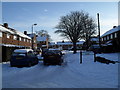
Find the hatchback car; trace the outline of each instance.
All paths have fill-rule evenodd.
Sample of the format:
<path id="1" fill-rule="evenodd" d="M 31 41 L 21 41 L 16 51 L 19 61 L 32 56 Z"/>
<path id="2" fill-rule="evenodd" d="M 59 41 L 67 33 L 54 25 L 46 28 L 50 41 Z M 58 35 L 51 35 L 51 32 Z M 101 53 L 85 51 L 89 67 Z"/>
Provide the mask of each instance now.
<path id="1" fill-rule="evenodd" d="M 63 55 L 61 51 L 59 50 L 54 50 L 56 49 L 52 50 L 54 49 L 50 50 L 49 50 L 44 53 L 43 57 L 43 61 L 44 65 L 50 65 L 48 64 L 56 65 L 60 65 L 64 62 L 63 61 L 62 55 Z"/>
<path id="2" fill-rule="evenodd" d="M 33 65 L 38 64 L 38 59 L 36 55 L 35 54 L 32 49 L 18 49 L 14 50 L 14 51 L 11 57 L 10 64 L 12 66 L 29 66 Z"/>

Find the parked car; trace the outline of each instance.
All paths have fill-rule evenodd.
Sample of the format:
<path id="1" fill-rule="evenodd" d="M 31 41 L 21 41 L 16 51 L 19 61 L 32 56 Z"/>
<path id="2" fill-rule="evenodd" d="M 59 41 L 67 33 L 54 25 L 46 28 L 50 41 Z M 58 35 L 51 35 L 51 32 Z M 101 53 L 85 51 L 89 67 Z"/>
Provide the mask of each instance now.
<path id="1" fill-rule="evenodd" d="M 44 53 L 43 57 L 43 61 L 44 65 L 50 65 L 48 64 L 57 65 L 61 65 L 63 62 L 62 54 L 63 55 L 61 51 L 59 50 L 54 49 L 50 49 Z"/>
<path id="2" fill-rule="evenodd" d="M 32 49 L 18 49 L 14 50 L 14 51 L 11 57 L 10 64 L 12 66 L 31 66 L 37 64 L 38 64 L 38 59 L 36 55 L 35 54 Z"/>

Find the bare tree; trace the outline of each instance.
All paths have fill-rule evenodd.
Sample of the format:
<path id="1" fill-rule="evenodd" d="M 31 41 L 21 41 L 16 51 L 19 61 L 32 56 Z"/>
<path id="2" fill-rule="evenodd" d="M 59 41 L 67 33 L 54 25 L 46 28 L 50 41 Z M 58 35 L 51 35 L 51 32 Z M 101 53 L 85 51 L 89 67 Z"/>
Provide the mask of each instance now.
<path id="1" fill-rule="evenodd" d="M 59 23 L 56 27 L 57 31 L 56 29 L 55 33 L 60 33 L 60 35 L 65 37 L 69 39 L 73 42 L 73 46 L 74 52 L 72 53 L 76 53 L 76 42 L 80 39 L 84 39 L 88 40 L 88 36 L 92 35 L 94 32 L 92 32 L 96 30 L 94 28 L 96 27 L 92 27 L 95 25 L 93 21 L 94 21 L 90 16 L 89 18 L 89 14 L 82 11 L 81 12 L 77 11 L 74 12 L 71 12 L 71 13 L 65 16 L 62 16 Z M 91 35 L 88 35 L 89 34 Z"/>
<path id="2" fill-rule="evenodd" d="M 88 43 L 91 37 L 92 36 L 96 34 L 96 27 L 97 27 L 95 22 L 92 17 L 90 17 L 88 13 L 82 13 L 84 14 L 82 18 L 82 22 L 81 20 L 82 24 L 83 35 L 82 40 L 83 38 L 86 42 L 86 49 L 88 49 L 89 45 Z"/>

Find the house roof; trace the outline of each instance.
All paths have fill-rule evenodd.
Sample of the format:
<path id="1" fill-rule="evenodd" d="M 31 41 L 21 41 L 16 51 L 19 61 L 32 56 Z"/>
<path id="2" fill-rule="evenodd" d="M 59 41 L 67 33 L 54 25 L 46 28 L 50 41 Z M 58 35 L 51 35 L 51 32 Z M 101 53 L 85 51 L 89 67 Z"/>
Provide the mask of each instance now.
<path id="1" fill-rule="evenodd" d="M 98 37 L 93 37 L 89 40 L 92 41 L 97 41 L 95 42 L 99 41 Z"/>
<path id="2" fill-rule="evenodd" d="M 38 36 L 36 39 L 38 40 L 36 41 L 46 41 L 47 37 L 46 36 L 40 37 L 42 36 Z"/>
<path id="3" fill-rule="evenodd" d="M 57 42 L 57 45 L 73 45 L 73 43 L 71 42 Z M 75 44 L 83 44 L 84 42 L 85 41 L 80 41 Z"/>
<path id="4" fill-rule="evenodd" d="M 118 26 L 117 27 L 110 30 L 104 33 L 101 37 L 103 37 L 110 34 L 115 32 L 120 31 L 120 25 Z"/>
<path id="5" fill-rule="evenodd" d="M 9 33 L 14 34 L 14 32 L 6 28 L 1 25 L 0 26 L 0 31 L 4 32 L 8 32 Z"/>
<path id="6" fill-rule="evenodd" d="M 1 32 L 5 32 L 10 33 L 14 35 L 18 35 L 25 38 L 32 39 L 29 37 L 23 33 L 14 29 L 10 28 L 9 29 L 4 27 L 1 25 L 0 26 L 0 30 Z"/>

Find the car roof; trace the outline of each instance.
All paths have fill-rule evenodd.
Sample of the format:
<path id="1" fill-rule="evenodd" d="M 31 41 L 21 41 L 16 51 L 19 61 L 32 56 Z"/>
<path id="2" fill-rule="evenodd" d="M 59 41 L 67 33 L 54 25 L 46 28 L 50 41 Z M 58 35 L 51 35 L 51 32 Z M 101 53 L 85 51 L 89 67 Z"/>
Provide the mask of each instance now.
<path id="1" fill-rule="evenodd" d="M 17 49 L 13 51 L 15 52 L 22 53 L 26 53 L 30 51 L 34 51 L 31 49 Z"/>

